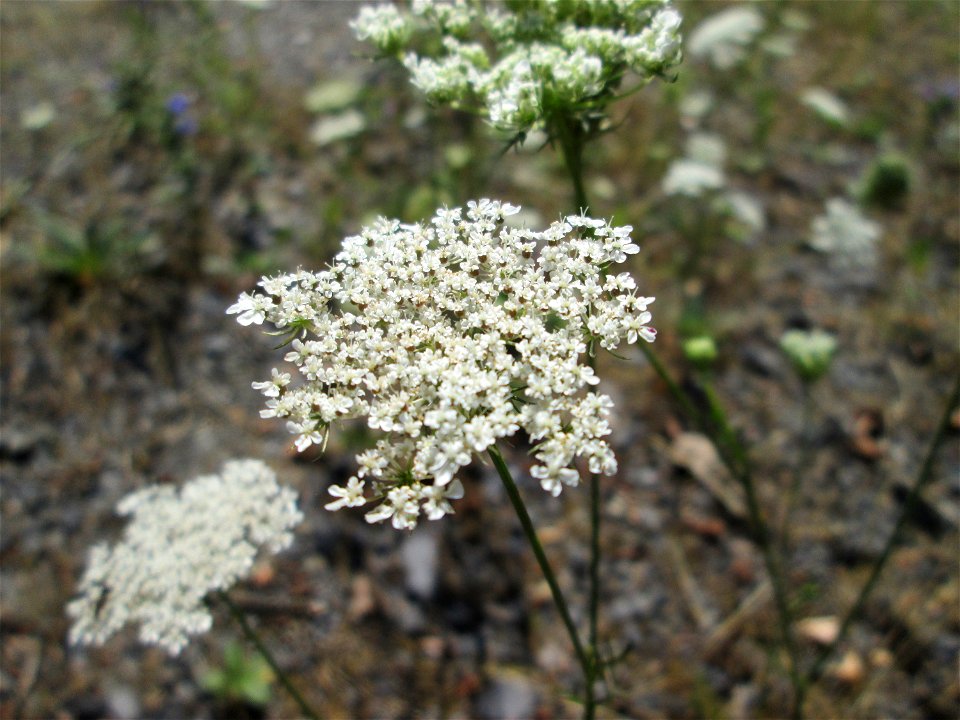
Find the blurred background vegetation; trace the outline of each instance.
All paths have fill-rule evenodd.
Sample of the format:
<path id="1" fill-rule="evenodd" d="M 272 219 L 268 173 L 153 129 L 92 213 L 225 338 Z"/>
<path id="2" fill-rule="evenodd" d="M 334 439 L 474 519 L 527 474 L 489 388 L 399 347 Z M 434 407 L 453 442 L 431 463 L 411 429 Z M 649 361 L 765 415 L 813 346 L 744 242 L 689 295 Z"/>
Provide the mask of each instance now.
<path id="1" fill-rule="evenodd" d="M 255 582 L 253 588 L 310 604 L 258 612 L 325 715 L 342 717 L 513 716 L 563 717 L 572 711 L 556 699 L 573 672 L 553 655 L 551 615 L 532 569 L 491 598 L 456 575 L 472 568 L 463 555 L 439 560 L 450 565 L 411 631 L 388 588 L 403 581 L 404 538 L 319 511 L 328 481 L 344 474 L 366 433 L 333 441 L 325 459 L 294 458 L 282 427 L 256 420 L 258 397 L 248 386 L 277 362 L 268 343 L 235 328 L 223 309 L 264 273 L 323 266 L 346 237 L 378 215 L 418 221 L 440 207 L 493 196 L 521 205 L 531 226 L 575 210 L 558 155 L 536 138 L 510 150 L 475 116 L 427 106 L 397 63 L 374 62 L 346 25 L 360 7 L 352 2 L 142 2 L 5 0 L 0 7 L 0 317 L 3 633 L 0 717 L 181 717 L 290 716 L 291 706 L 235 644 L 228 623 L 174 664 L 125 640 L 88 655 L 66 649 L 63 612 L 89 544 L 117 528 L 110 508 L 123 493 L 149 480 L 184 481 L 235 455 L 257 454 L 299 487 L 310 512 L 299 551 Z M 818 396 L 814 456 L 804 473 L 804 532 L 797 533 L 797 586 L 811 585 L 806 615 L 839 613 L 897 508 L 897 491 L 915 472 L 958 362 L 960 6 L 949 0 L 757 3 L 765 25 L 730 68 L 688 56 L 675 82 L 651 84 L 614 105 L 610 132 L 593 145 L 586 169 L 593 214 L 634 226 L 642 251 L 631 266 L 644 294 L 657 296 L 658 351 L 684 373 L 683 340 L 707 336 L 720 348 L 711 372 L 776 496 L 807 431 L 798 418 L 798 387 L 776 345 L 784 328 L 825 327 L 839 338 L 838 362 Z M 619 452 L 629 467 L 606 511 L 616 520 L 604 541 L 624 581 L 608 579 L 609 602 L 623 604 L 643 582 L 647 608 L 630 611 L 646 654 L 625 662 L 622 692 L 607 710 L 627 717 L 774 717 L 785 707 L 766 615 L 742 631 L 747 650 L 704 658 L 695 639 L 708 630 L 677 579 L 691 572 L 721 618 L 738 609 L 756 578 L 738 540 L 738 519 L 721 513 L 707 489 L 689 490 L 690 459 L 673 455 L 678 419 L 665 390 L 631 364 L 604 359 L 600 370 L 617 389 Z M 889 585 L 853 641 L 859 668 L 835 675 L 811 702 L 821 716 L 955 717 L 958 707 L 957 450 L 954 436 L 924 510 L 911 551 L 892 565 Z M 811 224 L 833 197 L 844 197 L 880 229 L 877 266 L 865 275 L 845 270 L 811 245 Z M 574 498 L 557 509 L 536 497 L 533 511 L 555 531 L 550 552 L 576 561 L 583 522 Z M 664 184 L 674 160 L 707 153 L 723 184 L 686 196 Z M 480 491 L 437 534 L 445 548 L 481 542 L 470 530 Z M 492 544 L 476 572 L 495 575 L 526 551 Z M 729 3 L 678 2 L 687 32 Z M 481 615 L 452 618 L 436 609 L 473 592 L 481 597 Z M 658 553 L 653 535 L 677 537 L 682 556 Z M 450 638 L 484 636 L 491 648 L 466 651 Z M 508 507 L 502 519 L 485 521 L 513 532 Z M 638 506 L 662 513 L 654 522 Z"/>

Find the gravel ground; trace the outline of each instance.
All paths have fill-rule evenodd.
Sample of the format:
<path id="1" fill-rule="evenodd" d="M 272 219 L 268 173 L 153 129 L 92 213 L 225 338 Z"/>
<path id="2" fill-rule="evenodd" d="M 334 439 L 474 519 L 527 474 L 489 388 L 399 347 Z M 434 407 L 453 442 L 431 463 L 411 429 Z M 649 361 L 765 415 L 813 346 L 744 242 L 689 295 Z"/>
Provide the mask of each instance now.
<path id="1" fill-rule="evenodd" d="M 280 360 L 272 339 L 233 322 L 223 311 L 257 273 L 189 273 L 170 263 L 114 283 L 65 283 L 15 259 L 35 226 L 30 213 L 4 211 L 0 237 L 3 260 L 0 415 L 0 615 L 0 718 L 293 718 L 297 708 L 278 686 L 266 708 L 234 704 L 201 690 L 201 681 L 241 632 L 219 606 L 214 629 L 175 658 L 137 644 L 132 630 L 96 650 L 68 647 L 65 611 L 91 544 L 120 531 L 112 507 L 127 493 L 149 482 L 181 483 L 238 456 L 261 458 L 299 492 L 306 517 L 290 550 L 261 566 L 233 594 L 322 717 L 562 718 L 576 716 L 579 670 L 549 595 L 493 469 L 479 462 L 468 471 L 456 515 L 407 533 L 366 525 L 360 512 L 325 513 L 326 486 L 350 476 L 355 441 L 334 435 L 326 453 L 297 455 L 281 423 L 259 419 L 260 396 L 248 387 Z M 619 200 L 641 190 L 615 162 L 651 144 L 642 121 L 604 139 L 596 164 L 611 163 L 614 204 L 631 217 L 646 240 L 635 267 L 657 294 L 658 350 L 673 368 L 683 368 L 675 327 L 689 298 L 708 298 L 723 357 L 713 376 L 738 431 L 750 443 L 763 504 L 775 518 L 795 474 L 803 477 L 786 572 L 803 618 L 842 616 L 880 551 L 923 456 L 958 365 L 959 166 L 911 106 L 937 57 L 909 53 L 933 29 L 956 23 L 956 8 L 891 3 L 870 15 L 877 33 L 846 47 L 842 26 L 818 35 L 822 66 L 787 65 L 783 83 L 822 75 L 832 58 L 841 77 L 890 38 L 872 67 L 883 79 L 869 100 L 880 108 L 906 108 L 898 126 L 923 183 L 904 209 L 884 212 L 883 262 L 873 277 L 839 276 L 797 241 L 811 219 L 871 152 L 858 140 L 827 170 L 816 151 L 823 139 L 799 120 L 784 119 L 770 143 L 778 162 L 748 179 L 771 220 L 762 245 L 736 245 L 715 257 L 701 287 L 683 286 L 660 268 L 671 262 L 678 239 L 655 218 L 658 200 Z M 613 440 L 622 468 L 603 488 L 603 636 L 611 656 L 622 652 L 600 717 L 781 717 L 790 703 L 771 593 L 736 490 L 717 463 L 712 446 L 690 428 L 638 352 L 621 359 L 602 357 L 599 372 L 619 408 Z M 937 476 L 866 610 L 807 707 L 811 717 L 949 718 L 960 710 L 956 665 L 960 646 L 957 564 L 960 454 L 955 425 L 934 466 Z M 69 214 L 138 172 L 129 159 L 116 159 L 101 187 L 43 144 L 33 148 L 18 126 L 20 114 L 42 95 L 80 114 L 124 50 L 123 26 L 110 3 L 33 4 L 8 0 L 1 11 L 3 204 L 7 208 L 17 181 L 39 177 L 23 203 L 61 201 Z M 256 14 L 238 5 L 218 6 L 216 16 L 237 57 L 252 34 L 266 87 L 293 96 L 319 80 L 351 75 L 390 86 L 359 54 L 344 26 L 357 9 L 353 3 L 279 2 Z M 390 162 L 430 163 L 428 125 L 402 147 L 403 127 L 352 155 L 333 148 L 313 163 L 280 159 L 254 183 L 271 226 L 324 227 L 303 197 L 352 190 L 334 185 L 338 163 L 362 163 L 404 189 Z M 588 560 L 586 487 L 551 499 L 529 478 L 526 451 L 521 442 L 507 454 L 578 623 L 583 622 Z M 803 429 L 797 381 L 776 345 L 784 327 L 812 325 L 830 328 L 842 348 L 828 376 L 813 392 L 814 421 Z M 491 185 L 509 187 L 534 208 L 542 185 L 544 218 L 566 200 L 555 163 L 523 156 L 502 159 Z M 235 188 L 228 184 L 208 210 L 210 225 L 230 226 Z M 909 263 L 903 239 L 927 237 L 929 258 L 919 272 Z M 165 5 L 152 15 L 170 34 L 180 31 L 181 13 Z M 403 108 L 387 106 L 378 122 L 395 123 Z M 148 217 L 152 198 L 127 190 Z M 630 118 L 650 119 L 641 97 Z M 811 655 L 817 644 L 807 632 L 802 651 Z M 312 258 L 286 247 L 294 264 Z M 829 9 L 810 9 L 818 23 Z"/>

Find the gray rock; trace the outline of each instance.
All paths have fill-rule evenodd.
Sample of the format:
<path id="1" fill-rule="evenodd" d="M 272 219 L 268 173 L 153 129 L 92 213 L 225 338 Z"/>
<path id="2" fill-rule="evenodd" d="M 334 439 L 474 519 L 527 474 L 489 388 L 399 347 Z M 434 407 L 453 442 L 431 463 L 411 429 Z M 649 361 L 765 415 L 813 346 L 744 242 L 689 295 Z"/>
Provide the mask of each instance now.
<path id="1" fill-rule="evenodd" d="M 421 523 L 415 530 L 406 537 L 401 548 L 401 553 L 405 576 L 405 584 L 407 589 L 413 596 L 423 600 L 428 600 L 434 595 L 437 583 L 438 549 L 439 533 L 434 525 L 427 523 Z"/>

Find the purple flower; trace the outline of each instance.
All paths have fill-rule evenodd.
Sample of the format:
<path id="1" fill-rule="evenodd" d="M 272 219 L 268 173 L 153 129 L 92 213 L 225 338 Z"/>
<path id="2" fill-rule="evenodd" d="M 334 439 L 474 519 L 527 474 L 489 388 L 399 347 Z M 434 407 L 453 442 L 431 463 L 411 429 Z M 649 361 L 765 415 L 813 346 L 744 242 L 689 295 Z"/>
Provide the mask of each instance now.
<path id="1" fill-rule="evenodd" d="M 920 85 L 919 93 L 922 99 L 928 103 L 942 103 L 951 106 L 957 103 L 960 98 L 960 84 L 954 79 L 946 77 L 927 81 Z"/>
<path id="2" fill-rule="evenodd" d="M 165 103 L 166 108 L 172 115 L 179 116 L 186 112 L 190 105 L 190 99 L 184 94 L 179 92 L 170 96 Z"/>

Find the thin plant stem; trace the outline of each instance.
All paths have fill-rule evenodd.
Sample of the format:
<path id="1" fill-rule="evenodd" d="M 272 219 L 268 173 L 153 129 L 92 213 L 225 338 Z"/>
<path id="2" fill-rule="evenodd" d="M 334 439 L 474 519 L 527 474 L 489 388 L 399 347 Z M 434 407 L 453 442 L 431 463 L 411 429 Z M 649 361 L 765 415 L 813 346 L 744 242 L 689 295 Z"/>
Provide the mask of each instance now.
<path id="1" fill-rule="evenodd" d="M 802 480 L 806 471 L 806 467 L 812 455 L 812 447 L 813 441 L 811 429 L 812 421 L 812 384 L 804 379 L 801 383 L 802 402 L 801 437 L 798 461 L 793 474 L 783 505 L 779 538 L 780 551 L 785 556 L 789 552 L 791 519 L 797 502 Z"/>
<path id="2" fill-rule="evenodd" d="M 574 201 L 578 212 L 586 212 L 589 207 L 583 176 L 583 153 L 586 139 L 582 128 L 576 118 L 568 117 L 561 117 L 551 126 L 555 129 L 560 145 L 563 159 L 574 190 Z"/>
<path id="3" fill-rule="evenodd" d="M 599 576 L 600 550 L 599 536 L 600 532 L 600 503 L 601 499 L 599 474 L 590 473 L 590 491 L 591 533 L 590 580 L 589 615 L 589 645 L 595 661 L 597 660 L 598 612 L 600 588 Z"/>
<path id="4" fill-rule="evenodd" d="M 238 622 L 244 634 L 264 659 L 277 678 L 287 691 L 308 720 L 319 720 L 319 715 L 304 698 L 285 672 L 280 668 L 275 659 L 258 634 L 249 623 L 243 611 L 233 602 L 225 591 L 221 590 L 217 593 L 219 598 L 227 607 L 232 615 Z"/>
<path id="5" fill-rule="evenodd" d="M 715 394 L 708 384 L 703 385 L 708 404 L 709 422 L 693 404 L 650 347 L 644 343 L 640 343 L 641 350 L 683 409 L 705 434 L 710 436 L 714 441 L 721 459 L 744 491 L 749 519 L 754 540 L 761 553 L 773 590 L 780 636 L 790 660 L 789 677 L 795 693 L 793 719 L 799 720 L 800 704 L 798 700 L 801 692 L 802 680 L 799 669 L 799 651 L 792 630 L 793 617 L 788 598 L 784 574 L 771 540 L 769 530 L 761 510 L 747 454 L 733 431 Z"/>
<path id="6" fill-rule="evenodd" d="M 684 413 L 694 422 L 705 431 L 705 425 L 702 421 L 701 413 L 694 406 L 686 394 L 680 387 L 647 342 L 638 343 L 641 351 L 656 373 L 667 387 L 669 393 L 680 406 Z"/>
<path id="7" fill-rule="evenodd" d="M 853 623 L 859 616 L 867 600 L 874 589 L 884 568 L 901 539 L 902 533 L 906 524 L 914 512 L 922 492 L 933 481 L 933 466 L 935 457 L 946 436 L 953 410 L 960 404 L 960 375 L 945 404 L 944 410 L 930 443 L 928 450 L 911 489 L 904 502 L 899 515 L 881 553 L 874 563 L 873 567 L 856 600 L 842 620 L 837 635 L 831 643 L 820 651 L 809 670 L 805 674 L 801 694 L 798 701 L 802 706 L 807 689 L 821 677 L 827 662 L 844 640 Z"/>
<path id="8" fill-rule="evenodd" d="M 591 686 L 590 692 L 592 697 L 593 685 L 598 669 L 602 674 L 606 667 L 600 663 L 598 641 L 598 628 L 600 589 L 600 560 L 601 556 L 600 537 L 601 514 L 600 509 L 601 497 L 600 478 L 598 474 L 592 472 L 589 479 L 590 491 L 590 547 L 588 613 L 588 651 L 590 655 L 591 676 L 587 679 Z M 563 158 L 574 192 L 574 202 L 579 212 L 586 212 L 589 206 L 583 175 L 583 155 L 587 137 L 577 118 L 564 116 L 560 118 L 555 124 Z M 588 352 L 588 364 L 591 369 L 596 370 L 596 359 L 594 354 Z"/>
<path id="9" fill-rule="evenodd" d="M 520 523 L 551 591 L 552 596 L 572 643 L 583 672 L 586 683 L 584 709 L 584 720 L 593 720 L 595 713 L 595 701 L 593 687 L 595 676 L 595 663 L 582 644 L 569 611 L 567 603 L 540 541 L 516 484 L 500 452 L 495 446 L 491 446 L 487 451 L 499 475 L 519 519 Z"/>
<path id="10" fill-rule="evenodd" d="M 789 677 L 794 690 L 794 704 L 792 716 L 796 720 L 802 720 L 801 698 L 803 682 L 800 672 L 800 654 L 792 628 L 794 618 L 788 597 L 786 580 L 782 565 L 783 559 L 776 551 L 767 524 L 764 520 L 747 454 L 730 426 L 726 416 L 711 386 L 704 385 L 711 416 L 718 424 L 720 436 L 733 457 L 725 462 L 743 489 L 755 542 L 760 550 L 773 590 L 781 638 L 790 660 Z M 721 458 L 726 454 L 721 452 Z"/>
<path id="11" fill-rule="evenodd" d="M 590 473 L 590 558 L 589 573 L 590 583 L 588 604 L 589 626 L 588 642 L 594 668 L 599 665 L 598 632 L 599 601 L 600 593 L 600 577 L 599 570 L 601 553 L 600 542 L 600 534 L 601 514 L 600 509 L 601 499 L 600 478 L 598 473 Z M 589 365 L 593 370 L 595 366 L 595 356 L 589 356 Z"/>

